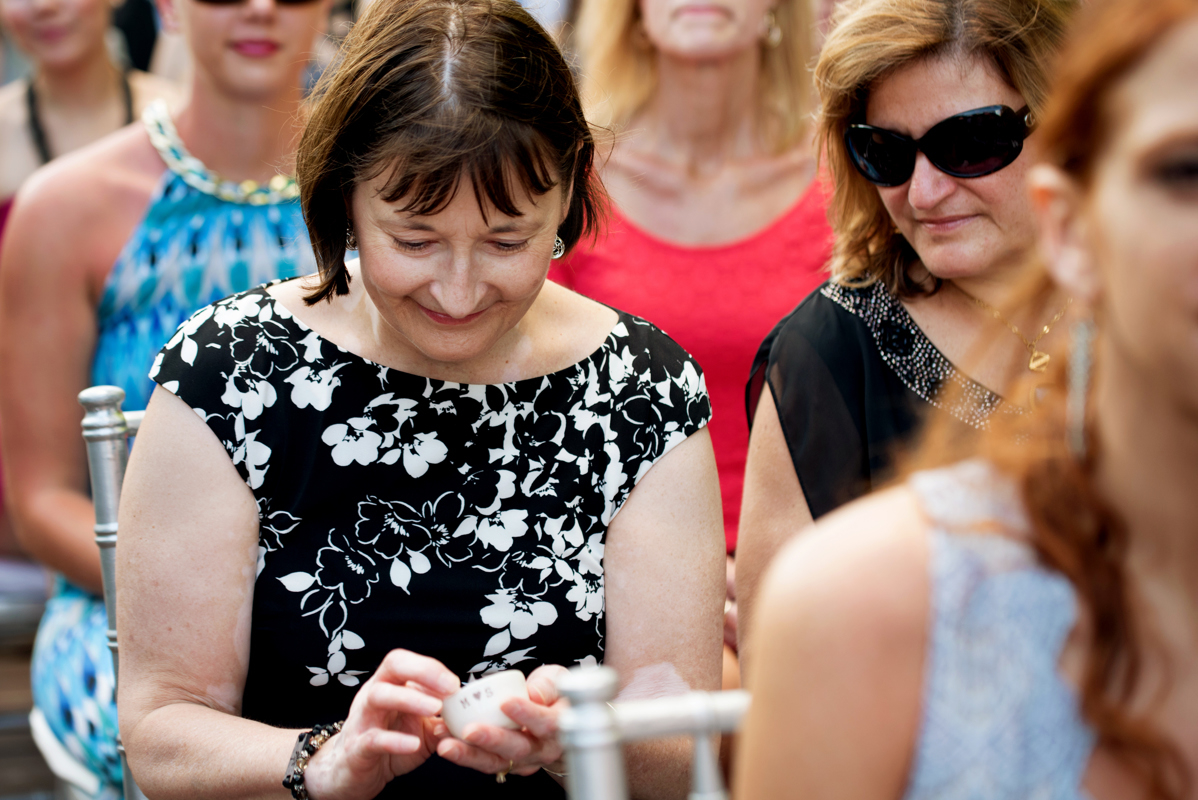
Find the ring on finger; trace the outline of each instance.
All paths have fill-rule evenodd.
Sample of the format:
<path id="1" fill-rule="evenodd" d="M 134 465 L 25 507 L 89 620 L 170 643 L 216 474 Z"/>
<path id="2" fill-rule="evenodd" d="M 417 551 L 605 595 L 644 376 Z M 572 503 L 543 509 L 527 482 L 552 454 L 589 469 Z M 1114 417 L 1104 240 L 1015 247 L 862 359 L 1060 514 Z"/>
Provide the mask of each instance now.
<path id="1" fill-rule="evenodd" d="M 496 782 L 500 784 L 505 783 L 508 775 L 514 767 L 514 760 L 509 760 L 509 766 L 496 774 Z"/>

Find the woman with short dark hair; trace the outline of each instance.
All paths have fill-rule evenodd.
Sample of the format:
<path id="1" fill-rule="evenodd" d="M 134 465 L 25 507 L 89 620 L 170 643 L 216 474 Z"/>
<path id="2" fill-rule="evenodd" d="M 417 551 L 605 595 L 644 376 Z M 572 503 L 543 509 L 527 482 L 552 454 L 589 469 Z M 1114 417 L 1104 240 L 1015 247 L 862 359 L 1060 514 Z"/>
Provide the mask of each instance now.
<path id="1" fill-rule="evenodd" d="M 554 678 L 566 667 L 603 661 L 620 671 L 625 696 L 649 696 L 719 686 L 722 582 L 718 487 L 706 425 L 710 412 L 701 372 L 689 356 L 652 325 L 546 282 L 549 264 L 596 225 L 601 188 L 592 171 L 593 143 L 566 62 L 545 32 L 512 0 L 378 0 L 348 36 L 340 65 L 320 85 L 298 155 L 298 178 L 320 273 L 238 294 L 196 313 L 164 348 L 153 370 L 157 383 L 124 484 L 119 558 L 122 729 L 133 770 L 149 796 L 194 798 L 284 796 L 283 775 L 298 798 L 563 796 Z M 529 696 L 503 705 L 518 731 L 474 723 L 453 739 L 439 716 L 442 701 L 463 682 L 506 667 L 529 672 Z M 674 743 L 631 748 L 629 773 L 638 797 L 682 796 L 688 781 L 689 745 Z M 319 742 L 341 724 L 310 759 L 287 765 L 298 736 L 309 730 Z"/>

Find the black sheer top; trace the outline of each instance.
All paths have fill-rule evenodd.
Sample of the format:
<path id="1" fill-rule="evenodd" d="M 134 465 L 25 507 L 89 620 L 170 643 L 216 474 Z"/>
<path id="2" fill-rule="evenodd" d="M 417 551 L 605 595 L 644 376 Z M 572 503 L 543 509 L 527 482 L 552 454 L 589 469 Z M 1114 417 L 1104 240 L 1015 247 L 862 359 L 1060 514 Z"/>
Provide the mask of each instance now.
<path id="1" fill-rule="evenodd" d="M 827 282 L 778 323 L 761 345 L 754 360 L 746 395 L 750 426 L 765 384 L 770 388 L 790 455 L 812 516 L 817 518 L 887 482 L 898 449 L 909 443 L 932 405 L 941 408 L 962 424 L 982 429 L 993 412 L 1012 409 L 997 395 L 961 374 L 921 331 L 901 303 L 880 283 L 858 289 Z M 938 393 L 951 382 L 956 388 L 949 403 L 942 401 Z"/>
<path id="2" fill-rule="evenodd" d="M 205 307 L 185 322 L 159 355 L 150 377 L 191 406 L 215 434 L 258 501 L 259 549 L 251 628 L 251 651 L 243 698 L 243 716 L 281 727 L 304 728 L 345 718 L 354 695 L 390 649 L 400 647 L 438 659 L 466 681 L 497 669 L 602 663 L 605 632 L 604 549 L 608 526 L 643 475 L 671 449 L 707 424 L 711 411 L 701 372 L 691 357 L 653 325 L 623 312 L 602 346 L 581 362 L 549 375 L 502 384 L 469 385 L 425 378 L 382 366 L 342 349 L 305 326 L 261 287 Z M 381 798 L 488 797 L 561 798 L 564 790 L 543 772 L 497 784 L 493 778 L 435 757 L 388 785 Z"/>

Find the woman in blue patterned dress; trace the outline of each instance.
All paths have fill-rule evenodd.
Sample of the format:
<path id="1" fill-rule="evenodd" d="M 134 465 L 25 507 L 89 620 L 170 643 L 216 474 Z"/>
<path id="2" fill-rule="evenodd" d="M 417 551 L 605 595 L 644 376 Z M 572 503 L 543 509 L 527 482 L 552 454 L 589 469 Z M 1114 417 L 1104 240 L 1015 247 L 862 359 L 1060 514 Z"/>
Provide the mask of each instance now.
<path id="1" fill-rule="evenodd" d="M 18 532 L 27 551 L 59 574 L 34 650 L 33 685 L 37 714 L 62 745 L 97 776 L 96 795 L 120 794 L 112 663 L 106 645 L 100 573 L 75 394 L 90 384 L 114 384 L 126 390 L 126 409 L 144 408 L 152 386 L 146 374 L 157 350 L 192 311 L 221 297 L 279 277 L 308 273 L 314 264 L 290 171 L 300 126 L 301 76 L 315 32 L 324 24 L 327 2 L 276 4 L 271 0 L 218 5 L 191 0 L 170 0 L 159 5 L 165 25 L 183 31 L 195 65 L 189 100 L 173 117 L 163 106 L 149 107 L 142 120 L 85 149 L 59 159 L 32 177 L 17 197 L 0 267 L 0 377 L 3 383 L 4 450 Z"/>
<path id="2" fill-rule="evenodd" d="M 358 800 L 380 797 L 563 798 L 556 678 L 568 667 L 604 662 L 619 672 L 624 698 L 719 687 L 724 561 L 718 482 L 707 425 L 711 411 L 702 373 L 691 356 L 653 325 L 546 281 L 550 263 L 595 229 L 603 192 L 593 169 L 594 145 L 568 64 L 544 30 L 513 0 L 375 0 L 346 41 L 340 67 L 319 89 L 298 154 L 298 171 L 320 274 L 243 292 L 197 312 L 164 347 L 151 373 L 157 384 L 129 464 L 122 500 L 118 608 L 122 627 L 120 723 L 131 767 L 148 796 L 197 800 L 262 797 Z M 461 683 L 508 667 L 528 673 L 529 696 L 502 705 L 516 730 L 474 722 L 450 737 L 440 716 L 442 703 Z M 690 742 L 674 740 L 628 747 L 629 778 L 637 798 L 682 797 L 689 779 Z M 338 730 L 311 758 L 288 765 L 288 755 L 328 736 L 326 725 Z M 346 262 L 349 240 L 361 256 Z"/>

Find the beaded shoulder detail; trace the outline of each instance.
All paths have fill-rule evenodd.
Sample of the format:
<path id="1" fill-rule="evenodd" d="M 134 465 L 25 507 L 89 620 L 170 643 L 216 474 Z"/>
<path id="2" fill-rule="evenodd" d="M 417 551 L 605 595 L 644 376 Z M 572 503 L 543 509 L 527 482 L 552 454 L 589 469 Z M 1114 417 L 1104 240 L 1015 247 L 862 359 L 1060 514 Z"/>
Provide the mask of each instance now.
<path id="1" fill-rule="evenodd" d="M 1018 406 L 1004 402 L 1000 396 L 962 374 L 935 346 L 915 323 L 901 303 L 880 282 L 864 288 L 845 287 L 830 282 L 819 290 L 823 295 L 862 320 L 870 332 L 883 360 L 909 389 L 924 400 L 974 428 L 985 429 L 994 413 L 1022 413 Z"/>
<path id="2" fill-rule="evenodd" d="M 239 182 L 223 179 L 187 150 L 176 130 L 165 102 L 157 99 L 143 110 L 142 120 L 151 142 L 169 168 L 193 188 L 228 202 L 256 205 L 271 205 L 294 199 L 300 194 L 293 176 L 275 175 L 266 186 L 250 180 Z"/>

